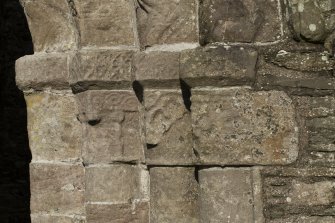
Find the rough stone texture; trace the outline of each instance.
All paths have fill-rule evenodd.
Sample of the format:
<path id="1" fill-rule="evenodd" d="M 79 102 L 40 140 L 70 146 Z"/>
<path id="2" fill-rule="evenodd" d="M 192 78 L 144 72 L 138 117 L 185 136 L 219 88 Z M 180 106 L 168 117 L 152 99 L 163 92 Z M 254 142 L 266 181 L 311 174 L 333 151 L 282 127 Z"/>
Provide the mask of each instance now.
<path id="1" fill-rule="evenodd" d="M 112 202 L 116 204 L 130 204 L 135 202 L 139 199 L 145 199 L 147 195 L 147 189 L 148 183 L 146 177 L 147 173 L 144 171 L 147 171 L 137 166 L 131 165 L 114 164 L 116 165 L 102 166 L 97 166 L 89 167 L 85 169 L 86 195 L 86 200 L 89 202 Z M 113 208 L 119 209 L 117 205 Z"/>
<path id="2" fill-rule="evenodd" d="M 82 144 L 81 131 L 81 127 L 76 118 L 78 111 L 74 97 L 71 93 L 63 94 L 65 93 L 33 93 L 25 96 L 27 104 L 28 118 L 28 127 L 30 148 L 33 156 L 33 160 L 43 160 L 72 161 L 79 160 L 81 156 L 81 148 Z"/>
<path id="3" fill-rule="evenodd" d="M 108 163 L 114 161 L 133 161 L 142 159 L 143 155 L 143 144 L 141 140 L 140 116 L 138 111 L 139 107 L 139 103 L 135 95 L 132 91 L 87 91 L 76 95 L 80 110 L 79 120 L 83 123 L 83 133 L 86 140 L 84 141 L 82 150 L 84 162 L 89 163 Z"/>
<path id="4" fill-rule="evenodd" d="M 227 46 L 229 47 L 220 47 L 198 48 L 194 50 L 189 50 L 181 52 L 180 67 L 180 77 L 184 80 L 191 86 L 214 86 L 235 85 L 236 83 L 245 84 L 249 84 L 253 82 L 255 78 L 255 72 L 257 57 L 257 52 L 254 50 Z"/>
<path id="5" fill-rule="evenodd" d="M 168 44 L 188 42 L 198 42 L 197 31 L 197 5 L 195 0 L 182 0 L 184 1 L 176 0 L 165 1 L 153 0 L 137 0 L 138 6 L 136 11 L 138 28 L 139 40 L 142 48 L 158 44 Z"/>
<path id="6" fill-rule="evenodd" d="M 198 194 L 198 187 L 197 182 L 194 176 L 194 168 L 190 167 L 155 167 L 150 169 L 150 196 L 151 200 L 150 213 L 150 223 L 171 223 L 176 221 L 177 218 L 180 223 L 199 223 Z"/>
<path id="7" fill-rule="evenodd" d="M 200 193 L 200 206 L 201 222 L 209 222 L 213 223 L 226 222 L 252 222 L 257 223 L 262 222 L 262 208 L 259 209 L 258 205 L 262 203 L 261 197 L 259 196 L 261 184 L 259 174 L 259 170 L 248 168 L 210 168 L 199 171 Z"/>
<path id="8" fill-rule="evenodd" d="M 147 87 L 168 86 L 178 86 L 179 82 L 180 66 L 179 67 L 180 59 L 180 53 L 172 52 L 142 52 L 136 54 L 134 58 L 134 67 L 133 72 L 134 70 L 136 80 L 140 82 L 143 85 Z"/>
<path id="9" fill-rule="evenodd" d="M 54 164 L 32 163 L 30 165 L 31 189 L 31 209 L 32 213 L 45 213 L 69 215 L 73 214 L 80 215 L 84 213 L 84 167 L 78 164 L 68 165 L 61 164 L 61 165 Z"/>
<path id="10" fill-rule="evenodd" d="M 141 203 L 129 204 L 114 204 L 106 205 L 92 204 L 88 204 L 86 208 L 87 214 L 87 223 L 107 223 L 105 222 L 114 223 L 149 223 L 149 207 L 147 202 L 139 202 Z"/>
<path id="11" fill-rule="evenodd" d="M 41 53 L 27 56 L 21 58 L 16 61 L 16 82 L 18 86 L 22 89 L 30 89 L 32 88 L 39 89 L 51 86 L 56 89 L 68 89 L 69 87 L 68 79 L 69 73 L 67 67 L 67 55 L 56 53 L 50 54 Z M 52 68 L 50 71 L 50 66 Z"/>
<path id="12" fill-rule="evenodd" d="M 134 8 L 132 1 L 128 0 L 102 0 L 98 1 L 92 0 L 73 0 L 77 15 L 76 16 L 76 20 L 79 25 L 81 45 L 84 47 L 108 47 L 118 45 L 134 46 L 135 45 L 133 21 L 132 16 Z"/>
<path id="13" fill-rule="evenodd" d="M 38 215 L 32 214 L 31 218 L 31 222 L 34 223 L 84 223 L 86 222 L 83 217 L 77 216 L 73 217 L 63 216 L 42 215 Z"/>
<path id="14" fill-rule="evenodd" d="M 167 165 L 182 164 L 189 164 L 194 162 L 196 158 L 192 149 L 192 136 L 191 117 L 190 113 L 185 106 L 183 101 L 182 92 L 179 90 L 145 90 L 144 95 L 145 137 L 147 146 L 145 153 L 146 162 L 150 164 L 163 164 Z"/>
<path id="15" fill-rule="evenodd" d="M 259 92 L 254 92 L 247 88 L 234 87 L 236 88 L 228 88 L 208 90 L 209 89 L 196 89 L 192 90 L 192 123 L 194 138 L 194 148 L 198 155 L 201 164 L 260 164 L 264 165 L 277 164 L 287 164 L 296 161 L 298 150 L 298 130 L 294 115 L 294 110 L 291 99 L 284 93 L 279 91 Z"/>
<path id="16" fill-rule="evenodd" d="M 77 36 L 75 26 L 71 21 L 71 13 L 68 4 L 67 0 L 22 0 L 22 2 L 29 25 L 30 31 L 31 32 L 34 44 L 34 51 L 37 52 L 44 51 L 48 52 L 57 51 L 67 51 L 75 48 L 76 46 Z"/>
<path id="17" fill-rule="evenodd" d="M 271 42 L 281 38 L 281 24 L 278 6 L 278 1 L 258 0 L 204 0 L 200 2 L 200 39 L 203 44 L 215 42 Z"/>
<path id="18" fill-rule="evenodd" d="M 269 223 L 288 223 L 286 222 L 293 223 L 333 223 L 335 220 L 335 218 L 333 217 L 319 217 L 315 216 L 313 217 L 303 216 L 299 216 L 297 217 L 293 217 L 282 219 L 278 219 L 269 221 Z"/>
<path id="19" fill-rule="evenodd" d="M 70 82 L 73 87 L 74 91 L 82 91 L 88 89 L 111 88 L 111 87 L 118 88 L 127 86 L 130 88 L 132 79 L 131 75 L 133 52 L 131 51 L 114 51 L 104 50 L 102 51 L 81 51 L 72 57 L 70 63 Z"/>

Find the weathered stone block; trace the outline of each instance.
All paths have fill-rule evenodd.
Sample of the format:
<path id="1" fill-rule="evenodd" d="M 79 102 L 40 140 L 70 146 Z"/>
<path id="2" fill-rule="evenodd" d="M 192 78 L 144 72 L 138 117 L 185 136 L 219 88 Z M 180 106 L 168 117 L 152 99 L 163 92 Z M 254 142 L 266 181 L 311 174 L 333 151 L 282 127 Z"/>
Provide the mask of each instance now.
<path id="1" fill-rule="evenodd" d="M 233 88 L 210 89 L 196 89 L 192 90 L 192 122 L 194 138 L 194 148 L 198 155 L 201 164 L 261 164 L 265 165 L 278 164 L 289 164 L 296 160 L 298 153 L 298 128 L 295 119 L 295 112 L 291 100 L 286 93 L 277 91 L 268 91 L 254 92 L 246 87 L 231 87 Z"/>
<path id="2" fill-rule="evenodd" d="M 36 89 L 40 89 L 44 87 L 50 87 L 50 86 L 54 89 L 69 89 L 68 76 L 67 55 L 55 53 L 49 54 L 41 53 L 32 55 L 26 56 L 19 58 L 16 62 L 16 82 L 19 88 L 24 89 L 28 89 L 32 88 Z"/>
<path id="3" fill-rule="evenodd" d="M 110 51 L 104 50 L 102 51 L 81 51 L 72 57 L 70 63 L 70 83 L 75 91 L 83 91 L 87 89 L 94 89 L 101 88 L 106 89 L 110 88 L 131 87 L 131 82 L 132 78 L 131 75 L 133 52 L 131 51 Z"/>
<path id="4" fill-rule="evenodd" d="M 156 167 L 150 169 L 150 194 L 151 198 L 150 211 L 150 223 L 169 223 L 176 222 L 177 218 L 179 223 L 199 223 L 198 194 L 198 186 L 195 177 L 195 169 L 190 167 Z"/>
<path id="5" fill-rule="evenodd" d="M 322 97 L 311 97 L 305 96 L 307 97 L 293 97 L 294 101 L 297 105 L 298 111 L 301 116 L 308 118 L 313 118 L 320 117 L 335 116 L 335 97 L 330 96 Z"/>
<path id="6" fill-rule="evenodd" d="M 178 86 L 180 81 L 179 80 L 179 75 L 180 69 L 179 65 L 180 53 L 172 52 L 142 52 L 136 54 L 134 58 L 134 71 L 136 80 L 140 82 L 143 85 L 147 87 L 170 86 Z"/>
<path id="7" fill-rule="evenodd" d="M 64 51 L 74 49 L 76 46 L 76 42 L 77 36 L 75 27 L 70 18 L 71 18 L 70 9 L 66 0 L 23 0 L 22 2 L 28 22 L 34 45 L 34 52 L 47 51 L 47 52 L 54 51 Z"/>
<path id="8" fill-rule="evenodd" d="M 25 97 L 27 105 L 28 119 L 28 129 L 30 148 L 32 152 L 33 160 L 44 160 L 71 161 L 77 160 L 81 157 L 82 135 L 81 126 L 77 119 L 78 108 L 77 108 L 74 97 L 71 92 L 56 93 L 49 92 L 51 93 L 40 93 L 26 94 Z"/>
<path id="9" fill-rule="evenodd" d="M 191 116 L 184 104 L 181 90 L 144 90 L 144 105 L 145 127 L 145 131 L 147 147 L 145 154 L 146 162 L 150 164 L 163 164 L 167 165 L 182 164 L 189 164 L 194 162 L 196 158 L 192 149 L 192 137 Z"/>
<path id="10" fill-rule="evenodd" d="M 228 222 L 250 222 L 259 223 L 264 222 L 262 212 L 261 185 L 261 181 L 259 171 L 258 169 L 244 168 L 210 168 L 199 171 L 200 193 L 200 206 L 201 222 L 211 222 L 215 223 Z"/>
<path id="11" fill-rule="evenodd" d="M 130 161 L 141 160 L 143 157 L 143 145 L 141 138 L 140 116 L 138 110 L 140 105 L 133 91 L 107 91 L 102 90 L 98 91 L 88 91 L 77 94 L 77 99 L 80 106 L 80 112 L 79 119 L 84 123 L 83 127 L 85 139 L 83 147 L 83 156 L 84 162 L 91 163 L 109 163 L 113 161 Z"/>
<path id="12" fill-rule="evenodd" d="M 153 0 L 138 0 L 138 7 L 136 11 L 137 16 L 138 30 L 141 46 L 146 47 L 158 44 L 168 44 L 190 42 L 198 42 L 197 27 L 197 6 L 195 0 L 182 0 L 184 1 L 176 0 L 165 1 Z"/>
<path id="13" fill-rule="evenodd" d="M 204 0 L 200 2 L 200 19 L 199 17 L 200 25 L 200 37 L 203 44 L 215 42 L 271 42 L 280 39 L 282 35 L 281 32 L 281 23 L 280 19 L 278 1 L 258 0 Z"/>
<path id="14" fill-rule="evenodd" d="M 31 222 L 34 223 L 86 223 L 85 218 L 82 216 L 76 216 L 72 217 L 68 216 L 61 216 L 43 215 L 38 215 L 34 214 L 32 215 L 31 216 Z"/>
<path id="15" fill-rule="evenodd" d="M 135 202 L 139 199 L 148 199 L 147 196 L 148 176 L 147 171 L 138 166 L 133 165 L 129 165 L 115 164 L 116 165 L 102 166 L 95 166 L 86 168 L 85 176 L 86 180 L 86 189 L 85 193 L 87 201 L 92 202 L 101 202 L 126 203 L 130 204 Z"/>
<path id="16" fill-rule="evenodd" d="M 132 46 L 135 44 L 132 17 L 134 9 L 133 3 L 128 0 L 102 0 L 98 1 L 92 0 L 74 0 L 78 15 L 80 33 L 81 37 L 81 45 L 84 47 L 106 47 L 120 45 Z"/>
<path id="17" fill-rule="evenodd" d="M 86 207 L 87 219 L 87 223 L 107 223 L 105 222 L 112 223 L 149 223 L 149 206 L 148 202 L 141 202 L 133 204 L 88 204 Z"/>
<path id="18" fill-rule="evenodd" d="M 204 48 L 198 48 L 194 50 L 190 50 L 182 51 L 180 62 L 180 77 L 184 80 L 191 86 L 217 86 L 241 84 L 252 84 L 255 78 L 255 70 L 257 58 L 257 53 L 255 50 L 226 46 L 228 47 Z"/>
<path id="19" fill-rule="evenodd" d="M 280 219 L 276 219 L 268 221 L 270 223 L 307 223 L 333 223 L 335 220 L 335 218 L 330 216 L 323 217 L 317 216 L 295 216 L 293 217 L 286 218 Z"/>
<path id="20" fill-rule="evenodd" d="M 31 163 L 30 166 L 31 200 L 30 205 L 32 213 L 38 213 L 43 212 L 43 213 L 66 214 L 73 214 L 80 215 L 84 213 L 84 166 L 77 164 L 70 165 L 60 164 L 49 164 Z"/>

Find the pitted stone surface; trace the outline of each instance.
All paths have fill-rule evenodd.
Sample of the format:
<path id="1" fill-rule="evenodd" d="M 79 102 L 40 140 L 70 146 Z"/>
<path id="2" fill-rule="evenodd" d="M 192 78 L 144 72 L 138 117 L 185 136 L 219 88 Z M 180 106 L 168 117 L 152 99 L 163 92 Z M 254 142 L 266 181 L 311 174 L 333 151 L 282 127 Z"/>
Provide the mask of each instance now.
<path id="1" fill-rule="evenodd" d="M 182 164 L 187 164 L 194 163 L 196 159 L 192 149 L 192 138 L 191 117 L 190 113 L 185 106 L 183 101 L 182 92 L 179 90 L 145 90 L 144 95 L 144 104 L 145 132 L 147 147 L 145 154 L 146 162 L 150 164 L 163 164 L 167 165 Z"/>
<path id="2" fill-rule="evenodd" d="M 43 160 L 70 161 L 79 160 L 81 156 L 82 139 L 80 122 L 79 124 L 76 117 L 78 112 L 78 109 L 76 105 L 74 96 L 69 93 L 68 94 L 46 93 L 35 93 L 24 96 L 27 104 L 28 120 L 28 127 L 30 148 L 32 152 L 33 160 Z"/>
<path id="3" fill-rule="evenodd" d="M 182 0 L 184 1 L 176 0 L 163 1 L 155 0 L 136 0 L 138 7 L 136 11 L 139 37 L 139 41 L 142 47 L 147 47 L 159 44 L 188 43 L 198 42 L 197 31 L 197 5 L 195 0 Z"/>
<path id="4" fill-rule="evenodd" d="M 80 111 L 79 119 L 84 123 L 82 124 L 85 140 L 82 150 L 84 162 L 91 163 L 109 163 L 113 161 L 130 161 L 141 160 L 143 157 L 143 144 L 141 140 L 141 134 L 139 108 L 139 103 L 133 91 L 122 90 L 124 91 L 87 91 L 76 95 Z"/>
<path id="5" fill-rule="evenodd" d="M 276 164 L 287 164 L 296 161 L 298 150 L 298 128 L 295 119 L 294 110 L 291 99 L 284 92 L 272 91 L 254 92 L 245 87 L 235 87 L 236 88 L 208 89 L 196 89 L 192 90 L 192 123 L 194 138 L 194 147 L 202 164 L 261 164 L 265 165 Z"/>
<path id="6" fill-rule="evenodd" d="M 82 216 L 68 217 L 70 216 L 61 216 L 43 215 L 35 215 L 35 214 L 31 216 L 31 219 L 32 223 L 84 223 L 87 222 L 83 219 L 86 219 Z"/>
<path id="7" fill-rule="evenodd" d="M 203 44 L 215 42 L 270 42 L 275 41 L 281 38 L 281 23 L 280 19 L 278 1 L 258 0 L 204 0 L 200 2 L 200 19 L 199 23 L 200 29 L 200 39 Z"/>

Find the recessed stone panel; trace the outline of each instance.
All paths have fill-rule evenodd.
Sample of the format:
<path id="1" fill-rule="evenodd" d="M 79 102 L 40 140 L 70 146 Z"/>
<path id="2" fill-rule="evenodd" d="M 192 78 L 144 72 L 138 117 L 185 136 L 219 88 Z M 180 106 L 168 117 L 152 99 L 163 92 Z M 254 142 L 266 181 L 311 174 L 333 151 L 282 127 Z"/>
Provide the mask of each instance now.
<path id="1" fill-rule="evenodd" d="M 281 23 L 280 19 L 278 1 L 258 0 L 203 0 L 200 4 L 200 34 L 201 42 L 204 44 L 215 42 L 240 42 L 244 43 L 267 42 L 272 42 L 281 38 Z"/>
<path id="2" fill-rule="evenodd" d="M 197 6 L 195 0 L 182 0 L 184 1 L 176 0 L 165 1 L 153 0 L 138 0 L 138 7 L 136 11 L 137 17 L 138 30 L 141 47 L 146 47 L 159 44 L 170 44 L 187 42 L 188 43 L 198 43 L 197 26 Z"/>
<path id="3" fill-rule="evenodd" d="M 192 122 L 194 139 L 193 144 L 194 148 L 198 155 L 201 164 L 229 164 L 233 165 L 246 164 L 261 164 L 265 165 L 278 164 L 289 164 L 296 160 L 298 153 L 298 128 L 295 119 L 294 108 L 291 100 L 286 93 L 277 91 L 268 91 L 254 92 L 246 87 L 230 87 L 232 88 L 209 89 L 193 89 L 191 98 L 192 104 Z"/>

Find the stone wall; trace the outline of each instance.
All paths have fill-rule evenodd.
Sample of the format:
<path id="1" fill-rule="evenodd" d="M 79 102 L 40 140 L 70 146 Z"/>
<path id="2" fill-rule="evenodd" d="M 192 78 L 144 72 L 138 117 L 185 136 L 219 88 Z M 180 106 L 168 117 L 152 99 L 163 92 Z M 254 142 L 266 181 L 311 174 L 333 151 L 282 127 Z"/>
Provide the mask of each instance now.
<path id="1" fill-rule="evenodd" d="M 28 130 L 33 158 L 30 165 L 31 183 L 31 222 L 144 223 L 184 222 L 191 223 L 227 222 L 246 223 L 320 222 L 327 223 L 335 222 L 335 93 L 334 58 L 332 54 L 335 4 L 333 0 L 165 0 L 22 0 L 34 43 L 35 54 L 21 58 L 16 62 L 17 84 L 25 93 L 28 112 Z"/>

